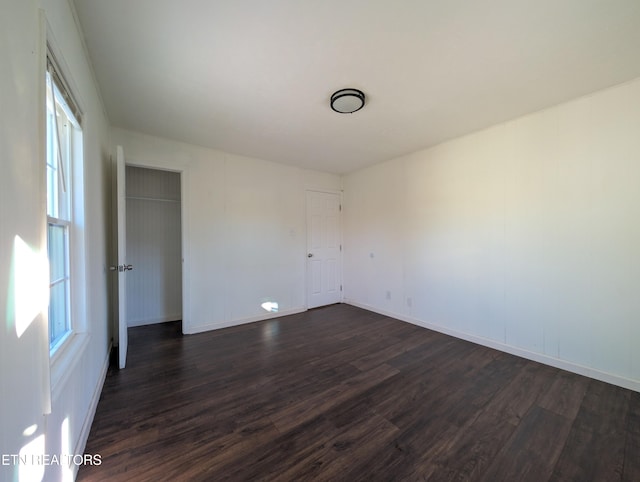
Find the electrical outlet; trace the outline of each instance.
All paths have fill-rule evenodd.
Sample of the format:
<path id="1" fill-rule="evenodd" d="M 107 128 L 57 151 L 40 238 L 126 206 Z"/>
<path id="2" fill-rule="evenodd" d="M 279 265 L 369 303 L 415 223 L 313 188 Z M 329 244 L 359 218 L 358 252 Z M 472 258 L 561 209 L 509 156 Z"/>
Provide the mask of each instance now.
<path id="1" fill-rule="evenodd" d="M 387 300 L 391 300 L 391 293 L 390 291 L 386 291 L 386 298 Z"/>
<path id="2" fill-rule="evenodd" d="M 410 309 L 412 306 L 412 299 L 411 297 L 407 297 L 406 302 L 407 305 Z"/>

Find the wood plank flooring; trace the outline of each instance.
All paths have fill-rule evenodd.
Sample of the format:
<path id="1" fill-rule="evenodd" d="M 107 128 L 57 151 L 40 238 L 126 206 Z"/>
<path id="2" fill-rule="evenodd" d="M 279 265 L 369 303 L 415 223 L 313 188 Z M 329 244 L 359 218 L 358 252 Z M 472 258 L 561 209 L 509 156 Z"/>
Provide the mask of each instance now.
<path id="1" fill-rule="evenodd" d="M 81 481 L 217 481 L 221 480 L 336 481 L 474 480 L 483 481 L 640 481 L 640 394 L 430 331 L 348 305 L 334 305 L 295 315 L 196 335 L 182 336 L 179 322 L 130 329 L 129 361 L 126 370 L 109 370 L 85 452 L 102 456 L 102 466 L 82 466 L 77 477 Z"/>

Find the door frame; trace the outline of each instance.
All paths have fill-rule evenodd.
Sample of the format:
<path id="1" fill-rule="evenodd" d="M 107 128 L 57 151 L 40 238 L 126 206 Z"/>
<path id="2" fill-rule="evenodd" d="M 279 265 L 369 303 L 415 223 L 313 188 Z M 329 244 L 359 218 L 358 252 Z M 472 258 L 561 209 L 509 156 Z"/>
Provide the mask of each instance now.
<path id="1" fill-rule="evenodd" d="M 182 267 L 182 333 L 189 332 L 187 329 L 191 323 L 191 309 L 189 292 L 188 287 L 190 284 L 190 272 L 189 268 L 190 264 L 189 249 L 190 243 L 188 219 L 189 207 L 187 190 L 189 174 L 188 166 L 183 162 L 172 160 L 166 161 L 141 160 L 127 155 L 126 146 L 124 148 L 125 166 L 136 167 L 174 172 L 180 174 L 180 189 L 181 243 Z"/>
<path id="2" fill-rule="evenodd" d="M 343 220 L 343 213 L 344 201 L 343 190 L 324 189 L 320 188 L 306 187 L 305 191 L 305 249 L 304 253 L 305 257 L 305 308 L 310 310 L 309 293 L 310 286 L 309 279 L 309 264 L 307 260 L 307 255 L 309 252 L 309 242 L 308 235 L 309 231 L 308 200 L 308 192 L 316 192 L 330 194 L 334 194 L 339 196 L 340 209 L 339 218 L 339 236 L 341 248 L 339 254 L 339 260 L 340 264 L 339 271 L 340 284 L 341 288 L 340 295 L 340 303 L 344 302 L 344 285 L 343 281 L 344 259 L 344 243 Z"/>

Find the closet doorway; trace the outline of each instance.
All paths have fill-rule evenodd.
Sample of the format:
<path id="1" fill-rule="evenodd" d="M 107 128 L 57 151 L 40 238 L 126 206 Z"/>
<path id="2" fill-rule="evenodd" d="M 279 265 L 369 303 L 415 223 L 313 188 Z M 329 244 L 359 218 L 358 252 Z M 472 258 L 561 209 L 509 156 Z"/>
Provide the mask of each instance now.
<path id="1" fill-rule="evenodd" d="M 181 187 L 180 172 L 175 172 L 131 166 L 126 166 L 126 238 L 127 260 L 134 268 L 127 275 L 127 320 L 130 327 L 171 321 L 182 320 L 182 294 Z"/>

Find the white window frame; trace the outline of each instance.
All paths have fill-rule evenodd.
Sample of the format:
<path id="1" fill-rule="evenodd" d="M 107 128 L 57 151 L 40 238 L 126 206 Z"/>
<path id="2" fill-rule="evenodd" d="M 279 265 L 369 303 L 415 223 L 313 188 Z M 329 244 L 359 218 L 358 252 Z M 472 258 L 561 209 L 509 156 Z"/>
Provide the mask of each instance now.
<path id="1" fill-rule="evenodd" d="M 64 75 L 66 64 L 58 62 L 63 57 L 54 54 L 53 45 L 47 45 L 46 67 L 45 72 L 45 102 L 49 102 L 50 92 L 49 82 L 46 77 L 51 76 L 52 80 L 51 85 L 57 87 L 54 97 L 59 94 L 62 108 L 72 124 L 67 131 L 66 152 L 70 160 L 65 177 L 68 198 L 67 210 L 58 210 L 62 215 L 50 216 L 47 208 L 47 237 L 50 225 L 63 226 L 67 229 L 67 259 L 68 289 L 66 293 L 67 311 L 69 329 L 54 346 L 50 345 L 51 330 L 48 341 L 50 361 L 51 392 L 53 401 L 59 396 L 73 368 L 88 345 L 89 335 L 87 331 L 86 310 L 84 212 L 84 149 L 81 111 L 69 83 L 69 77 Z M 47 154 L 52 146 L 46 144 L 45 153 L 45 163 L 49 164 Z M 45 190 L 48 200 L 49 180 L 47 175 Z M 46 142 L 49 138 L 47 120 L 45 126 Z M 49 117 L 49 107 L 45 106 L 45 115 Z M 62 178 L 57 181 L 59 189 Z M 50 320 L 47 329 L 52 329 Z"/>
<path id="2" fill-rule="evenodd" d="M 59 86 L 53 81 L 51 73 L 47 72 L 47 120 L 46 124 L 47 138 L 46 161 L 47 169 L 47 236 L 48 254 L 50 254 L 51 244 L 50 233 L 52 228 L 62 228 L 63 233 L 61 243 L 61 272 L 52 280 L 54 268 L 50 267 L 49 289 L 50 295 L 49 328 L 49 342 L 50 356 L 53 356 L 73 332 L 73 326 L 71 312 L 71 273 L 72 243 L 71 228 L 73 224 L 73 212 L 72 207 L 74 183 L 71 173 L 74 162 L 74 153 L 71 148 L 78 142 L 76 131 L 80 130 L 79 124 L 74 115 L 65 108 L 65 102 Z M 64 286 L 64 294 L 63 298 L 64 308 L 63 332 L 56 338 L 52 339 L 54 329 L 51 308 L 53 288 Z M 58 109 L 65 115 L 66 120 L 57 120 Z M 73 125 L 63 125 L 62 130 L 57 122 L 66 122 Z"/>

